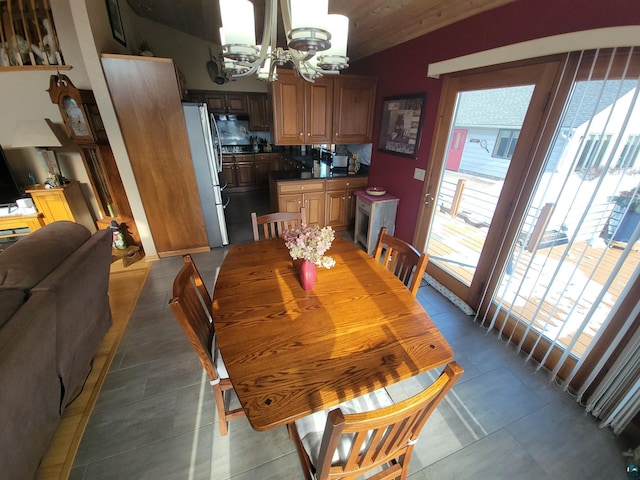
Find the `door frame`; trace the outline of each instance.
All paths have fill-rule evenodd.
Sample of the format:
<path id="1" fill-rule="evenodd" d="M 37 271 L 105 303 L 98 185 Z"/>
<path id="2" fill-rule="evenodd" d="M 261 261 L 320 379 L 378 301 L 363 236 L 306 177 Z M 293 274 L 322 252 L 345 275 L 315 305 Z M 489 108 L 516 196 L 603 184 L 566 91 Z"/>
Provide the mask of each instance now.
<path id="1" fill-rule="evenodd" d="M 428 236 L 435 211 L 438 189 L 445 166 L 452 120 L 455 113 L 456 100 L 458 92 L 482 88 L 497 88 L 528 84 L 536 84 L 522 127 L 517 145 L 511 160 L 511 166 L 522 167 L 509 169 L 504 184 L 471 285 L 467 285 L 448 274 L 432 262 L 428 264 L 427 273 L 455 294 L 476 311 L 483 306 L 484 299 L 489 299 L 498 282 L 497 275 L 491 276 L 491 271 L 500 271 L 508 260 L 511 244 L 519 229 L 520 219 L 525 213 L 529 197 L 534 189 L 545 156 L 544 141 L 550 141 L 544 127 L 555 117 L 561 115 L 561 109 L 551 108 L 557 103 L 549 100 L 561 93 L 562 88 L 570 88 L 572 78 L 567 79 L 563 73 L 572 70 L 566 68 L 577 57 L 563 54 L 444 75 L 433 140 L 422 192 L 422 201 L 419 211 L 413 242 L 419 249 L 425 250 Z"/>

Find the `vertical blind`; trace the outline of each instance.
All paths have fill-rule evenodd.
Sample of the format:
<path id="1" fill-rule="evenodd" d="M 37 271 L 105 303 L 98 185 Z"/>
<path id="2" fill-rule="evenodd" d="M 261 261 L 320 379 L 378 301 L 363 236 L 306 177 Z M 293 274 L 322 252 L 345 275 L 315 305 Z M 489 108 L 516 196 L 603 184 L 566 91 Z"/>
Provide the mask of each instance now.
<path id="1" fill-rule="evenodd" d="M 527 358 L 550 370 L 551 378 L 575 395 L 585 408 L 619 433 L 638 412 L 640 403 L 640 354 L 638 326 L 640 315 L 637 299 L 640 270 L 636 245 L 640 238 L 640 118 L 640 57 L 637 47 L 582 52 L 576 69 L 568 61 L 563 74 L 572 78 L 569 97 L 551 100 L 564 102 L 561 119 L 554 128 L 553 140 L 547 150 L 544 167 L 537 175 L 537 186 L 530 200 L 526 218 L 518 219 L 520 234 L 511 246 L 509 265 L 492 272 L 501 279 L 496 290 L 485 292 L 493 307 L 477 314 L 475 320 L 498 330 L 500 338 L 528 351 Z M 533 245 L 529 240 L 542 224 L 543 234 Z"/>

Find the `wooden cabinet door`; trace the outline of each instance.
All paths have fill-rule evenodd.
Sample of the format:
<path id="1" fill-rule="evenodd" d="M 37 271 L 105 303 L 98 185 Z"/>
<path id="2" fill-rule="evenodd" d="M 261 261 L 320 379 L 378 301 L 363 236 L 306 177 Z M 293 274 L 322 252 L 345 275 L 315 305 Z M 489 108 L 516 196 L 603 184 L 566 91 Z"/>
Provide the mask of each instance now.
<path id="1" fill-rule="evenodd" d="M 213 113 L 227 113 L 225 98 L 225 95 L 221 93 L 209 93 L 204 96 L 203 101 L 207 104 L 209 111 Z"/>
<path id="2" fill-rule="evenodd" d="M 237 186 L 236 178 L 235 173 L 235 167 L 234 163 L 223 162 L 222 166 L 222 170 L 219 174 L 219 179 L 222 186 L 226 184 L 227 188 L 232 188 Z"/>
<path id="3" fill-rule="evenodd" d="M 301 207 L 303 206 L 303 194 L 291 194 L 289 195 L 280 195 L 278 201 L 278 211 L 283 212 L 293 212 L 291 213 L 299 212 Z"/>
<path id="4" fill-rule="evenodd" d="M 268 98 L 267 94 L 259 94 L 248 94 L 247 99 L 249 118 L 249 129 L 252 131 L 270 131 L 271 117 Z"/>
<path id="5" fill-rule="evenodd" d="M 43 219 L 46 224 L 62 220 L 75 221 L 74 217 L 70 209 L 62 190 L 43 190 L 39 192 L 30 192 L 38 212 L 43 214 Z"/>
<path id="6" fill-rule="evenodd" d="M 346 209 L 347 191 L 327 191 L 326 196 L 325 225 L 333 227 L 343 227 L 346 222 Z"/>
<path id="7" fill-rule="evenodd" d="M 268 188 L 269 184 L 269 172 L 271 169 L 271 160 L 268 158 L 256 158 L 255 163 L 255 183 L 258 187 L 263 188 Z"/>
<path id="8" fill-rule="evenodd" d="M 356 203 L 356 199 L 355 192 L 359 190 L 364 190 L 364 188 L 356 188 L 354 189 L 350 189 L 347 191 L 346 206 L 345 204 L 346 210 L 345 226 L 348 228 L 354 225 L 355 221 Z"/>
<path id="9" fill-rule="evenodd" d="M 304 88 L 303 81 L 294 75 L 284 71 L 279 73 L 279 80 L 270 84 L 272 99 L 273 123 L 273 143 L 280 145 L 299 145 L 304 144 L 305 113 L 304 104 Z"/>
<path id="10" fill-rule="evenodd" d="M 376 91 L 376 79 L 372 77 L 341 75 L 334 80 L 333 129 L 332 142 L 341 144 L 364 143 L 371 143 Z"/>
<path id="11" fill-rule="evenodd" d="M 243 93 L 239 93 L 237 94 L 225 94 L 225 100 L 226 112 L 230 114 L 248 114 L 247 95 Z"/>
<path id="12" fill-rule="evenodd" d="M 236 162 L 235 167 L 236 173 L 237 187 L 251 186 L 255 185 L 255 163 L 252 161 L 248 162 L 244 161 L 242 162 Z"/>
<path id="13" fill-rule="evenodd" d="M 319 192 L 317 193 L 305 193 L 303 196 L 303 203 L 306 210 L 306 219 L 308 224 L 317 224 L 321 226 L 325 226 L 325 208 L 325 192 Z"/>
<path id="14" fill-rule="evenodd" d="M 313 84 L 300 79 L 304 83 L 305 95 L 305 133 L 304 144 L 325 143 L 331 143 L 332 133 L 333 109 L 333 79 L 324 77 L 317 79 Z"/>

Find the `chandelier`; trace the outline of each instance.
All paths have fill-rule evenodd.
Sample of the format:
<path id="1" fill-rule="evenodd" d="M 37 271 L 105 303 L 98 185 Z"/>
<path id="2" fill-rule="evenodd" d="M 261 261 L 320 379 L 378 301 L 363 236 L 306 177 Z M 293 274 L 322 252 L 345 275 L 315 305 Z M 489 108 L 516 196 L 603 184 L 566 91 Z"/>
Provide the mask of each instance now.
<path id="1" fill-rule="evenodd" d="M 277 68 L 290 63 L 302 78 L 310 82 L 328 73 L 335 74 L 348 67 L 348 58 L 346 54 L 349 20 L 345 15 L 328 14 L 328 0 L 281 0 L 281 16 L 288 43 L 286 49 L 276 45 L 278 16 L 277 0 L 265 0 L 265 20 L 261 45 L 256 43 L 253 3 L 249 0 L 219 0 L 222 23 L 220 30 L 220 36 L 222 47 L 223 70 L 233 77 L 242 77 L 256 75 L 258 79 L 269 82 L 277 81 Z"/>

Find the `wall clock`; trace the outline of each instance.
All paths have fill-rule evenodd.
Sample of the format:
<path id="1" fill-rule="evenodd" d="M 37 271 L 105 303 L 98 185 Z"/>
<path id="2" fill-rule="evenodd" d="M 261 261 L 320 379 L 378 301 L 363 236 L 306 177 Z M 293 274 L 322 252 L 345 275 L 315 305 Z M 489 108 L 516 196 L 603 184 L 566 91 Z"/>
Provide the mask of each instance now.
<path id="1" fill-rule="evenodd" d="M 90 90 L 78 90 L 66 75 L 60 74 L 50 76 L 50 86 L 48 90 L 52 102 L 58 105 L 67 134 L 72 141 L 78 143 L 104 143 L 108 141 L 104 127 L 98 111 L 94 96 Z"/>

